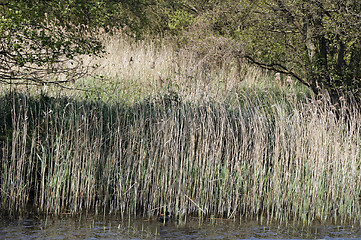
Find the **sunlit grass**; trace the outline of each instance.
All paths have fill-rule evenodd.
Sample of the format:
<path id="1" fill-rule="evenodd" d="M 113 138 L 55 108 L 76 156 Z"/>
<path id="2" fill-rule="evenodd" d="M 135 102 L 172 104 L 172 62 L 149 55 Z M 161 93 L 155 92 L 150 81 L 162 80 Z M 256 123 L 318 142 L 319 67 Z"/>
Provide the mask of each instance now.
<path id="1" fill-rule="evenodd" d="M 103 57 L 99 58 L 84 56 L 82 60 L 89 70 L 89 75 L 74 82 L 71 81 L 67 84 L 43 86 L 24 85 L 18 86 L 0 85 L 2 92 L 8 92 L 9 88 L 35 95 L 42 94 L 55 97 L 61 97 L 66 96 L 78 99 L 97 100 L 108 102 L 126 101 L 132 103 L 153 96 L 166 93 L 170 91 L 175 92 L 185 100 L 193 101 L 206 98 L 218 101 L 223 101 L 235 93 L 250 90 L 278 92 L 284 94 L 297 94 L 301 92 L 310 93 L 307 89 L 295 81 L 291 84 L 286 81 L 287 76 L 277 77 L 275 73 L 265 71 L 247 64 L 231 52 L 238 49 L 231 48 L 224 52 L 219 52 L 218 47 L 227 49 L 227 44 L 221 41 L 215 46 L 210 46 L 209 50 L 201 53 L 197 52 L 197 46 L 190 48 L 177 46 L 172 39 L 135 41 L 122 36 L 102 36 L 106 52 Z"/>
<path id="2" fill-rule="evenodd" d="M 245 65 L 235 65 L 233 60 L 214 68 L 205 67 L 201 59 L 188 51 L 177 49 L 169 43 L 155 42 L 132 42 L 122 39 L 107 39 L 108 55 L 102 59 L 92 59 L 101 66 L 89 77 L 67 86 L 74 89 L 57 88 L 53 86 L 37 88 L 27 86 L 20 88 L 5 86 L 0 100 L 1 122 L 0 208 L 4 212 L 15 214 L 24 213 L 29 206 L 37 212 L 51 214 L 92 212 L 125 216 L 153 216 L 167 208 L 178 220 L 190 215 L 236 219 L 251 218 L 261 221 L 298 222 L 309 224 L 315 221 L 349 221 L 360 224 L 360 112 L 355 106 L 343 105 L 338 112 L 323 96 L 314 97 L 302 86 L 275 79 L 274 74 Z"/>

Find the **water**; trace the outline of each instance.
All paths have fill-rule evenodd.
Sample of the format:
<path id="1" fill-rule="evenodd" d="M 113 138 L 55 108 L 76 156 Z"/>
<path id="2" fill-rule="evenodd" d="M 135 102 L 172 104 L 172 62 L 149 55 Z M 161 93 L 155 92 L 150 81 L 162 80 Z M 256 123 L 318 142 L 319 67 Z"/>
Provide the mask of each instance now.
<path id="1" fill-rule="evenodd" d="M 225 220 L 216 220 L 202 223 L 195 219 L 183 224 L 172 222 L 164 224 L 159 222 L 155 219 L 120 220 L 120 218 L 114 217 L 102 217 L 86 216 L 88 217 L 34 218 L 27 218 L 15 220 L 11 220 L 4 218 L 0 218 L 0 239 L 316 239 L 354 239 L 361 238 L 361 228 L 359 227 L 340 225 L 314 225 L 310 227 L 284 226 L 270 225 L 272 226 L 263 226 L 254 221 L 250 221 L 242 223 Z"/>

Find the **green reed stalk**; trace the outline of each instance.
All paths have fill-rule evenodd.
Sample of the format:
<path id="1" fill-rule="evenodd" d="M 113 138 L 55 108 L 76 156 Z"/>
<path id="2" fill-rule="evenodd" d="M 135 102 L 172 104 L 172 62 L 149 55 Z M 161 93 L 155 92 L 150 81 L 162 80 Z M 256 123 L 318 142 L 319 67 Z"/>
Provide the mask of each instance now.
<path id="1" fill-rule="evenodd" d="M 184 102 L 165 96 L 130 104 L 112 104 L 77 101 L 67 98 L 35 98 L 17 94 L 1 98 L 0 102 L 11 106 L 3 115 L 1 133 L 4 140 L 1 144 L 0 208 L 13 214 L 22 213 L 29 207 L 40 213 L 56 214 L 90 212 L 140 216 L 152 216 L 162 211 L 169 211 L 179 219 L 185 219 L 187 215 L 223 217 L 233 219 L 247 217 L 269 222 L 274 220 L 284 223 L 294 221 L 309 224 L 317 220 L 322 221 L 334 220 L 360 222 L 360 134 L 359 113 L 357 109 L 351 109 L 349 114 L 337 114 L 330 104 L 311 100 L 291 100 L 271 94 L 267 97 L 255 97 L 249 93 L 245 93 L 232 103 L 205 101 Z"/>

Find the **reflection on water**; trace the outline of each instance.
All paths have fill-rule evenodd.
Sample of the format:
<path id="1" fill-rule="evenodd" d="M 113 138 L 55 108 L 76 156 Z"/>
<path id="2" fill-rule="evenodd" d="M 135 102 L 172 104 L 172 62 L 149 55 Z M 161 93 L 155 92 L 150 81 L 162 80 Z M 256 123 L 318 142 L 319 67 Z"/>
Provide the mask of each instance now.
<path id="1" fill-rule="evenodd" d="M 299 239 L 322 238 L 330 239 L 361 238 L 361 227 L 329 225 L 316 225 L 306 228 L 291 226 L 262 226 L 254 222 L 250 221 L 246 223 L 242 223 L 224 220 L 217 220 L 212 223 L 201 223 L 196 220 L 189 221 L 185 224 L 170 222 L 166 224 L 160 223 L 156 220 L 143 219 L 122 221 L 115 217 L 99 217 L 89 216 L 76 218 L 66 217 L 61 218 L 27 219 L 11 220 L 1 218 L 0 225 L 0 239 L 276 239 Z"/>

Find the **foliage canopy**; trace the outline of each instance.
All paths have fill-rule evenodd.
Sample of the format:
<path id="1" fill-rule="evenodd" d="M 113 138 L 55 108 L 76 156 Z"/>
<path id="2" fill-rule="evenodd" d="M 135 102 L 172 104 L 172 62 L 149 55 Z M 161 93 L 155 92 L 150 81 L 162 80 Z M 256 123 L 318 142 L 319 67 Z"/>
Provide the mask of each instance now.
<path id="1" fill-rule="evenodd" d="M 247 10 L 248 20 L 240 25 L 239 37 L 245 44 L 246 48 L 245 57 L 253 63 L 265 68 L 288 74 L 293 76 L 317 93 L 322 88 L 329 90 L 333 98 L 337 98 L 339 93 L 351 92 L 357 95 L 361 85 L 361 36 L 358 32 L 361 28 L 361 2 L 353 0 L 315 0 L 311 1 L 301 0 L 270 0 L 268 1 L 249 1 L 245 4 L 253 5 L 251 11 Z"/>
<path id="2" fill-rule="evenodd" d="M 75 78 L 81 76 L 84 71 L 81 61 L 75 57 L 81 54 L 99 54 L 102 50 L 100 43 L 86 32 L 86 19 L 76 14 L 68 14 L 72 1 L 21 1 L 2 1 L 0 7 L 0 81 L 7 83 L 20 84 L 26 83 L 28 84 L 61 83 Z M 66 77 L 60 80 L 55 77 L 50 81 L 44 80 L 49 76 L 61 74 L 61 73 Z M 72 16 L 78 17 L 78 19 L 71 21 Z M 63 19 L 65 15 L 68 19 Z"/>

